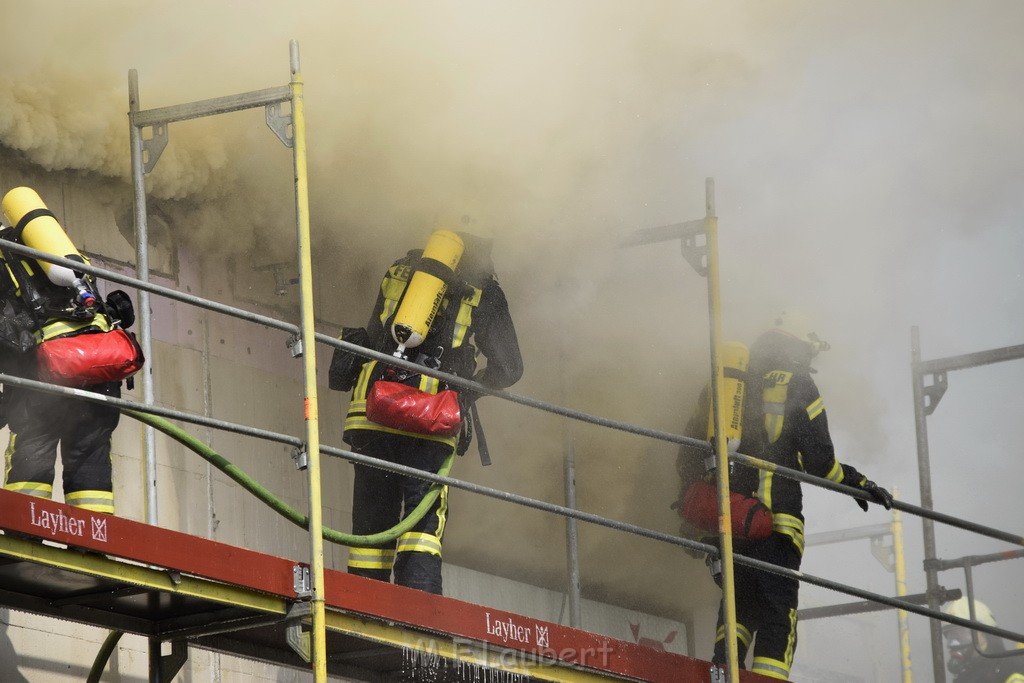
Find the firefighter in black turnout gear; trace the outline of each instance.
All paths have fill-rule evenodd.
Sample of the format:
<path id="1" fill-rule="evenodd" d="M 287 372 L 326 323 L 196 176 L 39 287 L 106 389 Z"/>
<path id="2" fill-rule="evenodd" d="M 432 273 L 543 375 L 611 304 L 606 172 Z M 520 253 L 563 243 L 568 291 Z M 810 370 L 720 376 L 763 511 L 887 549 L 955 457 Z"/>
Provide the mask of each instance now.
<path id="1" fill-rule="evenodd" d="M 818 338 L 805 316 L 789 310 L 776 319 L 775 326 L 760 336 L 751 347 L 746 383 L 742 436 L 739 452 L 799 471 L 865 490 L 875 502 L 890 510 L 893 497 L 851 466 L 836 461 L 823 402 L 812 376 L 811 360 L 829 345 Z M 754 645 L 752 671 L 772 678 L 788 680 L 796 646 L 798 593 L 798 580 L 734 564 L 738 656 L 742 666 L 752 641 Z M 801 482 L 757 468 L 737 466 L 730 478 L 731 490 L 758 499 L 772 512 L 772 534 L 763 540 L 736 540 L 734 547 L 736 553 L 798 571 L 804 548 L 804 523 Z M 724 618 L 720 607 L 713 662 L 724 665 L 726 657 Z M 866 512 L 868 503 L 857 498 L 857 502 Z"/>
<path id="2" fill-rule="evenodd" d="M 4 489 L 48 499 L 52 498 L 58 444 L 62 453 L 64 502 L 76 507 L 109 514 L 115 512 L 112 477 L 111 436 L 119 421 L 120 411 L 106 405 L 33 390 L 8 383 L 3 392 L 3 414 L 11 432 L 5 455 Z M 123 291 L 112 291 L 104 302 L 90 276 L 64 268 L 74 285 L 62 287 L 42 262 L 0 248 L 0 366 L 5 374 L 40 381 L 37 350 L 46 341 L 111 331 L 115 326 L 129 327 L 135 318 L 130 299 Z M 36 231 L 37 240 L 46 243 L 46 237 L 71 249 L 79 261 L 87 262 L 73 247 L 34 191 L 19 187 L 4 198 L 5 215 L 24 202 L 42 207 L 25 213 L 16 226 L 0 229 L 0 238 L 63 255 L 69 249 L 51 250 L 28 242 L 26 225 L 36 221 L 53 221 L 42 228 L 51 232 L 47 235 Z M 109 396 L 120 397 L 120 380 L 82 386 L 85 390 Z"/>
<path id="3" fill-rule="evenodd" d="M 1008 649 L 1006 641 L 1001 638 L 981 632 L 973 634 L 967 627 L 951 624 L 943 624 L 942 630 L 947 652 L 947 670 L 954 676 L 953 683 L 1024 683 L 1024 642 L 1012 645 L 1012 651 Z M 962 597 L 943 606 L 942 612 L 967 620 L 974 620 L 991 627 L 999 626 L 987 605 L 978 600 L 974 600 L 974 614 L 972 618 L 968 598 Z"/>
<path id="4" fill-rule="evenodd" d="M 444 270 L 434 259 L 423 257 L 423 250 L 414 250 L 392 264 L 385 275 L 361 345 L 389 354 L 402 349 L 409 360 L 478 382 L 490 388 L 503 389 L 519 380 L 523 371 L 522 358 L 505 295 L 495 278 L 491 255 L 491 241 L 468 234 L 437 231 L 427 246 L 428 253 L 436 238 L 462 243 L 464 250 L 453 272 Z M 471 435 L 465 392 L 454 386 L 462 395 L 462 432 L 453 436 L 434 436 L 397 429 L 373 422 L 366 416 L 367 398 L 374 383 L 383 378 L 414 385 L 432 395 L 446 388 L 436 377 L 409 373 L 380 362 L 359 358 L 351 401 L 344 428 L 344 439 L 355 452 L 436 473 L 454 448 L 464 453 Z M 350 573 L 385 581 L 393 580 L 397 584 L 441 595 L 442 540 L 448 513 L 448 490 L 444 486 L 433 506 L 415 526 L 386 547 L 351 547 L 347 568 Z M 354 477 L 352 534 L 374 534 L 393 527 L 420 503 L 432 485 L 427 481 L 357 464 Z M 403 302 L 423 272 L 444 279 L 445 286 L 430 327 L 413 349 L 400 346 L 392 330 L 398 327 L 395 314 L 401 314 Z M 347 390 L 346 381 L 332 376 L 332 388 Z M 477 352 L 486 357 L 486 367 L 477 370 Z M 408 329 L 397 335 L 413 347 Z"/>

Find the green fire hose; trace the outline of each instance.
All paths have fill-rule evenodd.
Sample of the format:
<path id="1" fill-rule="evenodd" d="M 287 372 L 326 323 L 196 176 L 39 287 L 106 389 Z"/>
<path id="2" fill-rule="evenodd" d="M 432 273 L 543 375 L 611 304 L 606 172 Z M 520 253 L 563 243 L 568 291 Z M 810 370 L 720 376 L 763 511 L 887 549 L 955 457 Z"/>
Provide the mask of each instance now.
<path id="1" fill-rule="evenodd" d="M 308 516 L 302 514 L 274 495 L 267 489 L 221 455 L 186 431 L 158 416 L 131 410 L 122 410 L 123 413 L 164 433 L 190 449 L 216 467 L 268 506 L 293 523 L 302 528 L 308 528 Z M 367 547 L 378 546 L 392 542 L 418 523 L 437 499 L 442 487 L 435 482 L 420 503 L 409 515 L 393 528 L 371 535 L 353 535 L 323 527 L 323 539 L 341 545 Z M 87 683 L 98 683 L 109 658 L 122 634 L 120 631 L 111 631 L 104 642 L 90 670 Z M 453 449 L 437 473 L 445 477 L 449 473 L 456 455 Z"/>
<path id="2" fill-rule="evenodd" d="M 293 523 L 302 528 L 308 528 L 308 517 L 291 507 L 211 448 L 184 430 L 164 419 L 150 414 L 124 409 L 122 412 L 168 435 L 189 448 L 223 472 L 267 505 Z M 352 535 L 324 527 L 323 532 L 324 539 L 341 545 L 362 547 L 383 545 L 392 542 L 419 522 L 438 497 L 442 486 L 434 483 L 418 506 L 395 527 L 378 533 L 367 535 Z M 455 453 L 451 452 L 437 473 L 446 477 L 454 463 Z"/>

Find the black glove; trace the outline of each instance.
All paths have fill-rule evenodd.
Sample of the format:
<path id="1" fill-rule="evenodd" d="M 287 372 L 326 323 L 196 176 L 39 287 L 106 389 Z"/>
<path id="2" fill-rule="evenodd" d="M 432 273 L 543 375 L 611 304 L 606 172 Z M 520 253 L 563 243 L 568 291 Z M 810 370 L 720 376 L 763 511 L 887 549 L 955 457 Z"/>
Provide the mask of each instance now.
<path id="1" fill-rule="evenodd" d="M 864 491 L 868 493 L 873 501 L 881 505 L 887 510 L 892 510 L 893 498 L 891 493 L 869 480 L 865 480 L 860 486 Z M 868 511 L 868 502 L 862 499 L 858 498 L 856 500 L 858 504 L 864 511 Z"/>

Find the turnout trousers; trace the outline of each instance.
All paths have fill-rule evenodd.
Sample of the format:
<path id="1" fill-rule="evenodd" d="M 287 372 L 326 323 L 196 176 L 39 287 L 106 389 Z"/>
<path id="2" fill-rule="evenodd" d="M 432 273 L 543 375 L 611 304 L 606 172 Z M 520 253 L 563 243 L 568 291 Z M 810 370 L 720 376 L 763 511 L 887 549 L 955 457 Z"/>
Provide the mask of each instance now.
<path id="1" fill-rule="evenodd" d="M 788 680 L 797 642 L 797 613 L 799 582 L 791 578 L 737 564 L 734 568 L 738 658 L 742 669 L 752 640 L 754 644 L 752 671 L 775 679 Z M 770 537 L 761 541 L 745 541 L 736 543 L 735 551 L 739 554 L 797 571 L 801 562 L 801 554 L 788 536 L 775 531 Z M 723 605 L 719 611 L 713 662 L 724 665 L 726 657 Z M 720 575 L 715 580 L 721 582 Z"/>
<path id="2" fill-rule="evenodd" d="M 115 408 L 85 400 L 45 393 L 9 385 L 4 390 L 4 411 L 10 427 L 10 439 L 5 454 L 4 488 L 48 499 L 52 498 L 57 449 L 60 445 L 63 470 L 63 489 L 65 502 L 73 506 L 109 514 L 114 514 L 114 499 L 112 482 L 111 436 L 119 421 L 120 411 Z M 113 397 L 120 397 L 120 382 L 90 386 L 87 390 Z"/>
<path id="3" fill-rule="evenodd" d="M 421 520 L 395 541 L 383 546 L 350 548 L 348 573 L 390 582 L 393 571 L 395 584 L 442 595 L 442 539 L 448 512 L 448 490 L 446 485 Z M 395 526 L 418 506 L 432 486 L 432 482 L 355 463 L 352 521 L 352 533 L 358 535 L 379 533 Z M 436 473 L 452 450 L 451 445 L 423 439 L 373 430 L 353 430 L 347 435 L 354 452 L 422 470 Z"/>

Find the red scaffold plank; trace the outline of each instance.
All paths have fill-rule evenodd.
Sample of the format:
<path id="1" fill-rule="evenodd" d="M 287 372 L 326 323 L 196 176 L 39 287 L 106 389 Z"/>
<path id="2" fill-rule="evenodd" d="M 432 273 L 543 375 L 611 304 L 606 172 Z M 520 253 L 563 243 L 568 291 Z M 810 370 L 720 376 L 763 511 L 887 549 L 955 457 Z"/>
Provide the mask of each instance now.
<path id="1" fill-rule="evenodd" d="M 245 587 L 290 599 L 295 599 L 293 561 L 198 537 L 11 491 L 0 490 L 0 527 L 10 530 L 106 554 L 178 571 L 205 578 Z"/>
<path id="2" fill-rule="evenodd" d="M 325 599 L 328 606 L 443 634 L 470 639 L 517 651 L 546 660 L 555 660 L 617 675 L 655 683 L 706 682 L 710 680 L 710 664 L 703 661 L 512 613 L 334 571 L 325 572 Z M 770 679 L 741 670 L 741 682 L 752 683 Z"/>
<path id="3" fill-rule="evenodd" d="M 541 661 L 579 666 L 594 671 L 651 683 L 710 682 L 710 666 L 707 662 L 512 613 L 327 569 L 325 573 L 325 602 L 330 608 L 378 621 L 515 651 Z M 294 561 L 118 517 L 106 515 L 15 492 L 0 490 L 0 528 L 89 550 L 295 600 Z M 769 682 L 765 677 L 741 670 L 741 683 Z"/>

